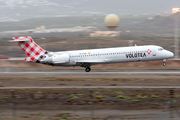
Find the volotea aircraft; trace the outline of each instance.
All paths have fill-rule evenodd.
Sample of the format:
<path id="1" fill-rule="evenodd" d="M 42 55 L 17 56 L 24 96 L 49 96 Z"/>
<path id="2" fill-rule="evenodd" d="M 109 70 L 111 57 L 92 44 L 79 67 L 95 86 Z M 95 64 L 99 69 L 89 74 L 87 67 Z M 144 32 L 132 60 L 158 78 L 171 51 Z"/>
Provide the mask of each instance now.
<path id="1" fill-rule="evenodd" d="M 84 67 L 86 72 L 90 72 L 91 70 L 91 65 L 104 64 L 116 63 L 131 62 L 138 62 L 143 61 L 141 62 L 148 61 L 163 60 L 163 65 L 165 66 L 166 65 L 165 60 L 174 57 L 174 54 L 171 52 L 162 48 L 161 46 L 152 45 L 138 46 L 127 47 L 107 48 L 98 49 L 80 50 L 69 51 L 51 52 L 47 51 L 43 49 L 33 41 L 33 40 L 30 36 L 26 36 L 24 37 L 13 37 L 13 41 L 12 39 L 11 42 L 17 42 L 18 44 L 27 55 L 28 57 L 24 58 L 26 62 L 33 62 L 40 63 L 48 65 L 57 66 L 79 66 Z"/>

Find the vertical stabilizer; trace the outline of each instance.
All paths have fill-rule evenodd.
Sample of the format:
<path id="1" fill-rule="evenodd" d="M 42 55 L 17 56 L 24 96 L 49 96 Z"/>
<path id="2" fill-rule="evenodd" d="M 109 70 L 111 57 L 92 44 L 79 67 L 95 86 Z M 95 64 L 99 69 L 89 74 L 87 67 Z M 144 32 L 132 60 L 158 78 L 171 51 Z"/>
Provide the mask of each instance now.
<path id="1" fill-rule="evenodd" d="M 28 57 L 24 60 L 27 61 L 37 61 L 40 56 L 45 54 L 46 51 L 40 47 L 40 46 L 36 44 L 30 36 L 25 36 L 23 37 L 13 37 L 14 41 L 13 39 L 13 42 L 18 42 L 18 44 L 27 55 Z"/>

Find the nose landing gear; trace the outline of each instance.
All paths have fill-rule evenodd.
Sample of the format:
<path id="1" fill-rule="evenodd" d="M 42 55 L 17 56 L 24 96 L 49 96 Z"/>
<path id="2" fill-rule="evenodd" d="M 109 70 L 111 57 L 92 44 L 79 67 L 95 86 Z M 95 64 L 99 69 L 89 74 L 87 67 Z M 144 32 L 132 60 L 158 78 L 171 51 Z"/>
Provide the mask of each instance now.
<path id="1" fill-rule="evenodd" d="M 167 63 L 163 62 L 163 66 L 166 66 L 166 64 Z"/>
<path id="2" fill-rule="evenodd" d="M 166 61 L 165 63 L 166 59 L 164 59 L 163 62 L 163 66 L 166 66 Z"/>

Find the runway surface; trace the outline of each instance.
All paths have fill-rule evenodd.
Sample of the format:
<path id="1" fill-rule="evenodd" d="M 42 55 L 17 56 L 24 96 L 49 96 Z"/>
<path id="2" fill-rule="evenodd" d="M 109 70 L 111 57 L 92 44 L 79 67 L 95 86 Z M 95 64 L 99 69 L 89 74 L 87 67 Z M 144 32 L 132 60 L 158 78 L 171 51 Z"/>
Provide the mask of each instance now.
<path id="1" fill-rule="evenodd" d="M 180 75 L 180 72 L 0 72 L 0 75 L 25 75 L 25 74 L 29 75 L 33 74 L 31 75 L 35 75 L 48 74 L 46 75 L 50 74 L 54 74 L 65 75 L 71 74 L 84 75 L 95 75 L 110 74 L 167 74 Z"/>
<path id="2" fill-rule="evenodd" d="M 137 88 L 142 88 L 149 89 L 164 88 L 180 88 L 180 86 L 65 86 L 63 87 L 0 87 L 0 89 L 74 89 L 72 88 L 79 89 L 84 89 L 82 88 L 88 89 L 92 89 L 103 88 L 105 89 L 106 87 L 106 89 L 121 88 L 125 88 L 129 89 L 132 88 L 130 89 Z"/>

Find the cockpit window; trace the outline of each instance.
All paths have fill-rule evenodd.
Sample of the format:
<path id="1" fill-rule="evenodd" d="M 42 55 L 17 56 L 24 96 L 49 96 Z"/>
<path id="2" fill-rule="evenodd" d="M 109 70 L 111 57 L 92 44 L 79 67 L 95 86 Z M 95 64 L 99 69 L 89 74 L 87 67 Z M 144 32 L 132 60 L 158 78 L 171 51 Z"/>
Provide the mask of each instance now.
<path id="1" fill-rule="evenodd" d="M 160 51 L 165 50 L 162 48 L 157 49 Z"/>

